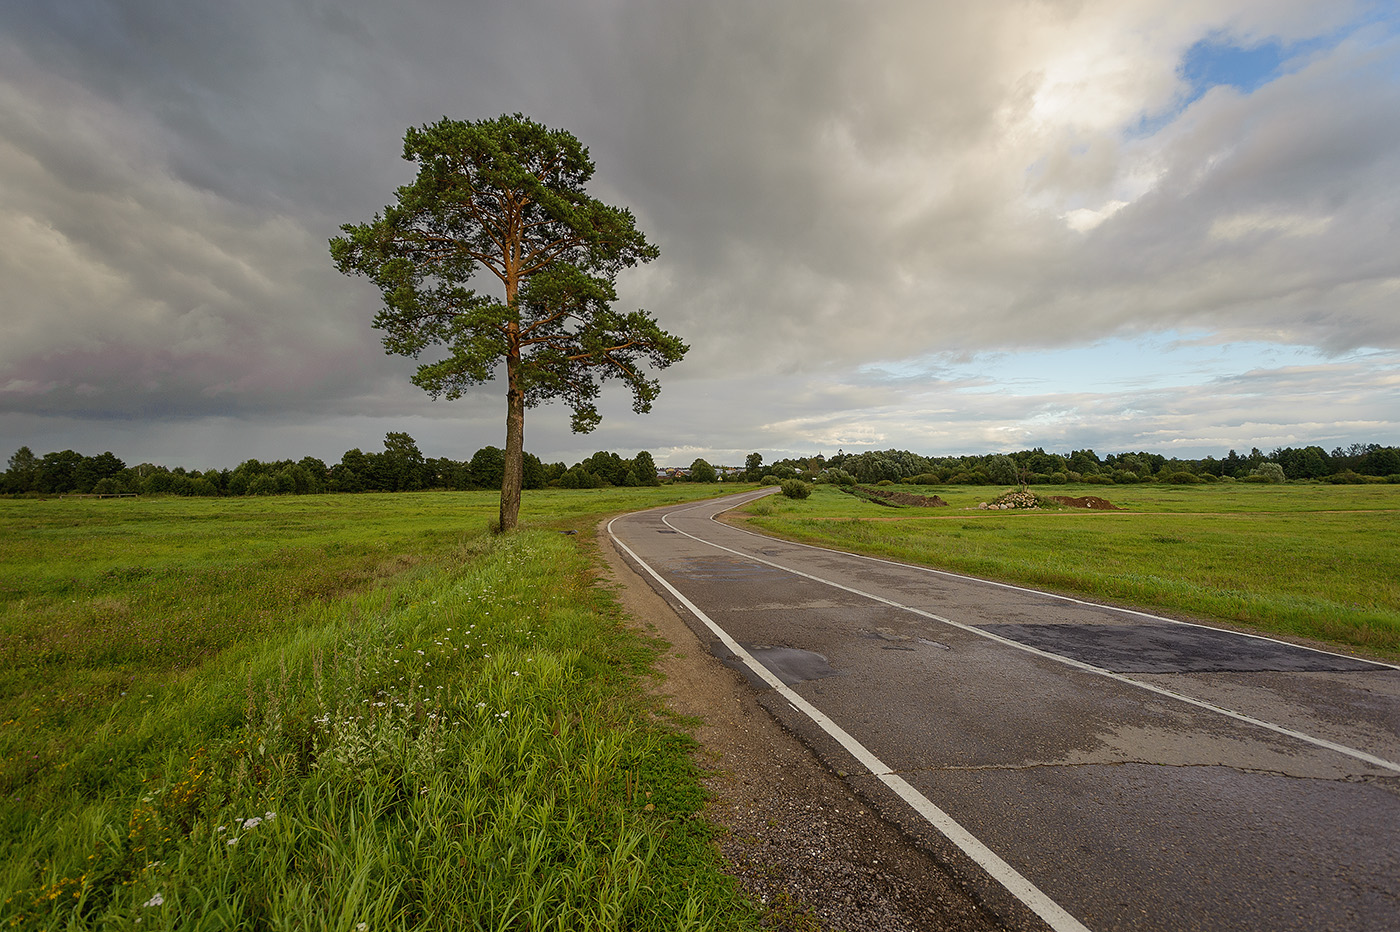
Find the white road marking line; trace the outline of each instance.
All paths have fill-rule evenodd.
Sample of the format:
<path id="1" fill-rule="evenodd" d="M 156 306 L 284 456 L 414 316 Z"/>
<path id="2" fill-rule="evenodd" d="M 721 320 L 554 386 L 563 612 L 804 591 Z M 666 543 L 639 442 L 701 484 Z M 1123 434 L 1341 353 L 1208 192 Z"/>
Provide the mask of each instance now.
<path id="1" fill-rule="evenodd" d="M 674 531 L 700 543 L 752 561 L 764 564 L 885 605 L 921 616 L 1004 645 L 1206 710 L 1225 717 L 1329 750 L 1395 773 L 1400 773 L 1400 764 L 1357 749 L 1260 719 L 1100 667 L 1014 641 L 972 625 L 968 625 L 870 593 L 810 574 L 697 537 L 672 525 L 668 519 L 671 515 L 703 507 L 696 505 L 663 515 L 661 521 Z M 887 564 L 916 569 L 921 568 L 877 558 L 864 558 Z M 803 544 L 807 548 L 850 556 L 862 556 Z M 1037 590 L 1020 589 L 1033 594 Z M 1081 603 L 1103 608 L 1095 603 Z"/>
<path id="2" fill-rule="evenodd" d="M 997 882 L 1044 921 L 1055 932 L 1091 932 L 1086 927 L 905 780 L 821 711 L 791 689 L 760 663 L 727 632 L 618 538 L 612 531 L 614 519 L 607 524 L 613 542 L 712 631 L 730 651 L 797 710 L 804 714 L 830 736 L 938 831 L 956 845 Z"/>

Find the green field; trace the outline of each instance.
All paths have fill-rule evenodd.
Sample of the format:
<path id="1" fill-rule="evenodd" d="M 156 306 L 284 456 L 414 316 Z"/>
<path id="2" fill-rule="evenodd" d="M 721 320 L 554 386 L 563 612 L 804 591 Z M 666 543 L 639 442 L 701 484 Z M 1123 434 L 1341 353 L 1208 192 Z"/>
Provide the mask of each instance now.
<path id="1" fill-rule="evenodd" d="M 598 586 L 592 533 L 601 515 L 713 495 L 716 486 L 528 492 L 521 533 L 502 538 L 487 533 L 498 504 L 492 492 L 222 499 L 0 500 L 0 923 L 19 929 L 286 928 L 326 929 L 545 928 L 757 928 L 762 918 L 717 864 L 689 739 L 662 716 L 643 688 L 657 646 L 626 627 L 608 590 Z M 1108 496 L 1122 511 L 989 512 L 975 507 L 1001 489 L 895 487 L 946 498 L 950 508 L 884 508 L 821 486 L 807 501 L 771 497 L 748 507 L 753 526 L 780 535 L 1189 616 L 1317 639 L 1391 659 L 1400 653 L 1400 487 L 1234 484 L 1211 486 L 1053 487 L 1053 494 Z"/>
<path id="2" fill-rule="evenodd" d="M 0 790 L 0 924 L 25 929 L 281 928 L 338 929 L 755 928 L 759 917 L 718 867 L 688 738 L 664 719 L 641 687 L 657 646 L 625 627 L 609 591 L 596 585 L 592 533 L 600 515 L 715 494 L 715 487 L 527 492 L 521 533 L 502 538 L 486 533 L 498 503 L 491 492 L 224 499 L 0 501 Z"/>
<path id="3" fill-rule="evenodd" d="M 885 508 L 820 485 L 809 500 L 770 497 L 746 508 L 750 526 L 778 536 L 1200 619 L 1216 620 L 1258 631 L 1310 638 L 1389 659 L 1400 658 L 1400 485 L 1227 484 L 1213 485 L 1035 486 L 1039 494 L 1105 497 L 1122 511 L 1093 511 L 1082 509 L 991 511 L 977 509 L 1004 488 L 893 486 L 894 490 L 941 496 L 950 507 Z"/>

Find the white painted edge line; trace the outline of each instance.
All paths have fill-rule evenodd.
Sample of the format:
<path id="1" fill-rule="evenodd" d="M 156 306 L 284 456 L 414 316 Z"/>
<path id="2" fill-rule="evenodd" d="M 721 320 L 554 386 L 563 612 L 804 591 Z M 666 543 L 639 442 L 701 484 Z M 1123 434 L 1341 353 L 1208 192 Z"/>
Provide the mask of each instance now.
<path id="1" fill-rule="evenodd" d="M 901 777 L 821 711 L 791 689 L 760 663 L 727 632 L 619 539 L 613 531 L 613 518 L 608 524 L 608 532 L 614 543 L 704 624 L 737 657 L 796 710 L 804 714 L 901 798 L 934 828 L 952 842 L 998 883 L 1044 921 L 1055 932 L 1091 932 L 1087 928 L 947 814 Z M 672 528 L 687 537 L 693 536 Z"/>
<path id="2" fill-rule="evenodd" d="M 1291 648 L 1376 666 L 1383 669 L 1400 670 L 1400 665 L 1340 653 L 1306 645 L 1297 644 L 1264 635 L 1171 618 L 1137 610 L 1041 590 L 884 558 L 765 535 L 749 529 L 725 524 L 731 530 L 764 540 L 807 549 L 836 553 L 875 563 L 915 570 L 933 575 L 1009 590 L 1028 593 L 1070 603 L 1143 618 L 1170 624 L 1221 632 L 1237 636 L 1286 646 Z M 735 503 L 729 510 L 747 503 L 747 501 Z M 709 515 L 709 520 L 717 521 L 717 515 Z"/>
<path id="3" fill-rule="evenodd" d="M 870 593 L 810 574 L 700 538 L 672 525 L 668 519 L 671 515 L 701 507 L 693 506 L 663 515 L 662 522 L 677 533 L 710 547 L 892 607 L 947 625 L 989 640 L 1087 672 L 1104 677 L 1230 718 L 1234 720 L 1341 754 L 1385 770 L 1400 773 L 1400 764 L 1357 749 L 1260 719 L 1106 669 L 1024 644 L 971 625 L 965 624 Z M 921 568 L 876 558 L 864 558 L 887 564 L 917 569 Z M 828 552 L 860 557 L 861 555 L 832 550 Z M 801 545 L 816 550 L 828 549 Z M 1037 590 L 1021 589 L 1028 593 Z"/>

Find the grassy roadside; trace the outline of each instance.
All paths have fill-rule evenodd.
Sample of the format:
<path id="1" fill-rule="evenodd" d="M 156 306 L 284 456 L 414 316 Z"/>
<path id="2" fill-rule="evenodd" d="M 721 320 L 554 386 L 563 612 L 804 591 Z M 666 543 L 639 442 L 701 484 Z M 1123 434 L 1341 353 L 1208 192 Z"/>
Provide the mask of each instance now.
<path id="1" fill-rule="evenodd" d="M 543 493 L 525 498 L 526 531 L 503 539 L 485 535 L 494 496 L 446 493 L 237 501 L 0 502 L 0 717 L 0 865 L 0 922 L 14 928 L 592 929 L 757 928 L 757 916 L 717 865 L 687 736 L 658 720 L 638 685 L 656 649 L 625 628 L 610 594 L 592 583 L 592 559 L 579 545 L 604 513 L 714 494 L 715 488 Z"/>
<path id="2" fill-rule="evenodd" d="M 1305 637 L 1395 661 L 1400 653 L 1400 486 L 1234 485 L 1217 486 L 1046 487 L 1050 495 L 1107 497 L 1123 511 L 985 511 L 976 508 L 1005 489 L 956 486 L 895 488 L 946 499 L 950 508 L 884 508 L 822 486 L 802 502 L 772 496 L 746 508 L 746 521 L 756 529 L 780 536 L 954 571 L 1238 625 L 1264 632 Z"/>

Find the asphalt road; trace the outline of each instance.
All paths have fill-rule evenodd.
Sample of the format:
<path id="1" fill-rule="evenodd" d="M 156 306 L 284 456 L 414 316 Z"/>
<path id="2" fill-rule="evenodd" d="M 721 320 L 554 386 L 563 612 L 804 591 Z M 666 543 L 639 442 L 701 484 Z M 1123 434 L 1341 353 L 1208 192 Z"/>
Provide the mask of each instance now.
<path id="1" fill-rule="evenodd" d="M 748 495 L 626 515 L 609 525 L 615 541 L 719 656 L 748 675 L 764 705 L 886 816 L 939 858 L 1011 927 L 1068 930 L 1400 930 L 1400 668 L 961 576 L 769 539 L 712 520 Z"/>

